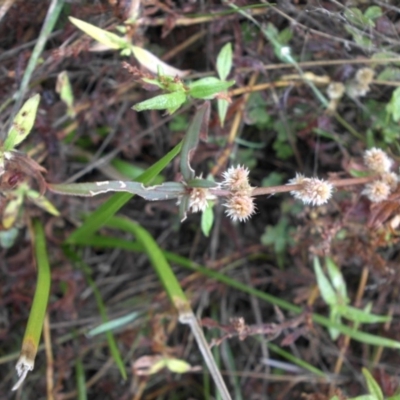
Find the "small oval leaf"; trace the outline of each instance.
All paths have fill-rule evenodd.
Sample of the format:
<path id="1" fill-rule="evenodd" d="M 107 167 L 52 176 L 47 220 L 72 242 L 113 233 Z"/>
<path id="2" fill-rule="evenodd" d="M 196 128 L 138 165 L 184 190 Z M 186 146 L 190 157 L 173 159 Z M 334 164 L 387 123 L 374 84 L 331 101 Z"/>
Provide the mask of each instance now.
<path id="1" fill-rule="evenodd" d="M 189 93 L 192 97 L 202 99 L 214 99 L 215 95 L 223 91 L 227 90 L 230 86 L 234 85 L 235 81 L 222 81 L 217 78 L 213 77 L 208 77 L 196 81 L 189 84 Z"/>
<path id="2" fill-rule="evenodd" d="M 225 80 L 230 72 L 232 65 L 232 47 L 231 43 L 226 43 L 222 48 L 218 55 L 216 63 L 216 67 L 218 72 L 218 74 L 221 80 Z"/>
<path id="3" fill-rule="evenodd" d="M 170 110 L 172 109 L 176 110 L 178 108 L 186 101 L 186 97 L 185 93 L 181 92 L 172 93 L 160 95 L 144 101 L 137 104 L 132 108 L 137 111 L 141 111 L 151 109 L 158 110 L 162 110 L 166 109 Z"/>
<path id="4" fill-rule="evenodd" d="M 40 100 L 40 96 L 41 95 L 37 94 L 27 100 L 17 114 L 14 119 L 10 130 L 4 143 L 3 149 L 5 152 L 10 151 L 27 137 L 33 127 L 37 112 L 38 107 Z"/>

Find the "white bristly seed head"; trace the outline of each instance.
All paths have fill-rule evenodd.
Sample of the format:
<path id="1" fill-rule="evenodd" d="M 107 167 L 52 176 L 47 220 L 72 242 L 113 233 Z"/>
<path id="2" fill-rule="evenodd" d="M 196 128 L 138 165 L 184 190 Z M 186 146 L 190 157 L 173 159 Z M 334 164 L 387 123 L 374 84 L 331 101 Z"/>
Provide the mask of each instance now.
<path id="1" fill-rule="evenodd" d="M 327 93 L 330 100 L 336 100 L 340 99 L 343 95 L 345 91 L 345 87 L 343 83 L 339 82 L 331 82 L 328 87 L 327 89 Z"/>
<path id="2" fill-rule="evenodd" d="M 361 193 L 362 194 L 368 197 L 371 202 L 376 202 L 374 203 L 380 202 L 386 200 L 389 196 L 391 191 L 390 186 L 386 183 L 380 180 L 378 180 L 365 185 L 365 187 Z"/>
<path id="3" fill-rule="evenodd" d="M 192 189 L 189 196 L 189 206 L 190 210 L 194 213 L 198 212 L 202 212 L 207 208 L 209 199 L 210 200 L 214 200 L 216 197 L 212 194 L 211 194 L 207 188 L 192 188 Z"/>
<path id="4" fill-rule="evenodd" d="M 227 202 L 223 205 L 227 208 L 225 213 L 234 221 L 238 221 L 243 222 L 250 218 L 255 212 L 254 200 L 251 196 L 240 194 L 235 194 L 227 199 Z"/>
<path id="5" fill-rule="evenodd" d="M 234 191 L 247 191 L 252 189 L 250 185 L 248 175 L 249 177 L 249 170 L 245 167 L 239 165 L 235 167 L 231 167 L 223 173 L 223 177 L 222 186 L 229 190 Z"/>
<path id="6" fill-rule="evenodd" d="M 296 177 L 289 181 L 288 185 L 302 185 L 301 189 L 291 191 L 291 193 L 296 199 L 300 200 L 305 204 L 310 204 L 314 206 L 319 206 L 326 203 L 332 196 L 333 188 L 332 184 L 327 181 L 316 178 L 307 178 L 300 174 L 296 174 Z"/>
<path id="7" fill-rule="evenodd" d="M 362 68 L 357 71 L 355 78 L 359 84 L 367 86 L 373 81 L 374 75 L 375 73 L 373 69 L 366 67 L 367 68 Z"/>
<path id="8" fill-rule="evenodd" d="M 393 162 L 383 150 L 375 147 L 365 151 L 364 156 L 364 164 L 372 171 L 379 173 L 389 172 L 393 163 Z"/>

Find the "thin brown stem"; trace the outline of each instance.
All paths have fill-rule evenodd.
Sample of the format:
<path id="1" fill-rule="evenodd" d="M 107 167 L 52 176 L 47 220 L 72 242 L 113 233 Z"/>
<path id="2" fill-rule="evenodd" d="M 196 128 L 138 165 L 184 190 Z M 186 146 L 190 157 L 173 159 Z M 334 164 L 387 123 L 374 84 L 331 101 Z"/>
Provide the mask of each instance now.
<path id="1" fill-rule="evenodd" d="M 284 185 L 269 187 L 260 187 L 253 189 L 252 196 L 268 195 L 293 191 L 300 190 L 303 188 L 303 184 L 287 184 L 289 185 Z M 341 187 L 358 185 L 362 185 L 370 182 L 376 179 L 376 176 L 368 176 L 366 177 L 352 178 L 336 180 L 329 180 L 327 181 L 335 187 Z"/>

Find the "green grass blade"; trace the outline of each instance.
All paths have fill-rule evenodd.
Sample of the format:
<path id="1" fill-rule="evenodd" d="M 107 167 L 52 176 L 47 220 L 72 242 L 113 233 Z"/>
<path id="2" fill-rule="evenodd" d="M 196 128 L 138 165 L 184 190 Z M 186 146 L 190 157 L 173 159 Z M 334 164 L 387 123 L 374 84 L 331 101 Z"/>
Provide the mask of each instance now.
<path id="1" fill-rule="evenodd" d="M 78 400 L 87 400 L 87 395 L 86 386 L 85 384 L 86 380 L 83 365 L 80 357 L 78 357 L 76 361 L 75 369 L 76 379 L 77 390 L 78 396 Z"/>
<path id="2" fill-rule="evenodd" d="M 268 343 L 268 347 L 273 351 L 291 362 L 312 373 L 320 377 L 327 378 L 326 374 L 315 367 L 304 361 L 294 356 L 290 353 L 280 348 L 280 347 L 273 343 Z"/>
<path id="3" fill-rule="evenodd" d="M 24 380 L 28 371 L 32 370 L 34 366 L 34 362 L 38 348 L 41 335 L 49 297 L 51 278 L 50 268 L 48 260 L 45 237 L 43 226 L 37 219 L 33 223 L 33 237 L 36 263 L 38 272 L 36 289 L 23 340 L 20 356 L 16 366 L 17 372 L 20 378 L 13 388 L 14 391 L 19 387 Z"/>
<path id="4" fill-rule="evenodd" d="M 148 231 L 136 223 L 126 218 L 115 217 L 109 220 L 109 225 L 119 229 L 127 231 L 133 234 L 138 240 L 151 262 L 172 303 L 178 311 L 180 322 L 189 326 L 194 336 L 205 361 L 223 400 L 230 400 L 231 398 L 221 374 L 210 351 L 208 343 L 200 326 L 182 289 L 163 252 Z"/>
<path id="5" fill-rule="evenodd" d="M 294 305 L 284 300 L 246 285 L 223 274 L 198 265 L 187 259 L 170 252 L 162 251 L 167 260 L 187 269 L 198 272 L 217 281 L 224 283 L 245 293 L 253 295 L 261 299 L 277 306 L 285 310 L 293 312 L 298 314 L 302 312 L 302 308 Z M 317 314 L 313 314 L 313 321 L 327 328 L 336 328 L 343 334 L 347 335 L 356 340 L 367 344 L 400 349 L 400 342 L 390 339 L 362 332 L 342 324 L 332 322 L 327 318 Z M 79 243 L 81 245 L 88 245 L 96 247 L 121 248 L 130 251 L 139 252 L 143 252 L 143 248 L 141 244 L 117 238 L 98 236 L 93 237 L 82 238 Z"/>
<path id="6" fill-rule="evenodd" d="M 37 285 L 25 335 L 24 340 L 29 336 L 37 343 L 39 342 L 46 312 L 50 289 L 51 279 L 50 269 L 47 252 L 44 230 L 42 224 L 36 219 L 33 224 L 34 230 L 35 252 L 35 256 L 37 264 L 38 274 Z"/>
<path id="7" fill-rule="evenodd" d="M 39 58 L 46 44 L 46 42 L 54 27 L 57 21 L 61 11 L 64 4 L 64 0 L 52 0 L 50 5 L 44 22 L 42 28 L 35 46 L 33 50 L 27 66 L 24 73 L 19 90 L 16 95 L 16 102 L 12 111 L 12 115 L 14 115 L 20 107 L 24 96 L 27 90 L 30 79 L 35 68 L 39 60 Z"/>
<path id="8" fill-rule="evenodd" d="M 134 196 L 132 194 L 124 193 L 117 193 L 108 200 L 87 218 L 83 224 L 70 235 L 66 242 L 71 244 L 78 242 L 82 239 L 93 234 L 102 226 L 124 205 Z M 137 181 L 145 184 L 149 184 L 179 153 L 181 149 L 181 143 L 176 146 L 173 149 L 137 178 Z"/>
<path id="9" fill-rule="evenodd" d="M 90 275 L 91 271 L 90 267 L 82 261 L 78 255 L 72 251 L 69 247 L 65 246 L 64 248 L 64 252 L 68 258 L 78 266 L 82 270 L 89 285 L 93 291 L 96 301 L 99 312 L 103 322 L 104 323 L 108 322 L 108 319 L 105 306 L 101 296 L 101 294 L 93 280 Z M 123 379 L 127 379 L 127 375 L 125 367 L 120 353 L 113 334 L 110 330 L 105 332 L 110 352 L 120 372 Z"/>
<path id="10" fill-rule="evenodd" d="M 127 315 L 109 321 L 100 325 L 95 328 L 90 330 L 87 334 L 88 337 L 92 337 L 105 332 L 117 329 L 135 320 L 140 316 L 140 312 L 134 312 Z"/>

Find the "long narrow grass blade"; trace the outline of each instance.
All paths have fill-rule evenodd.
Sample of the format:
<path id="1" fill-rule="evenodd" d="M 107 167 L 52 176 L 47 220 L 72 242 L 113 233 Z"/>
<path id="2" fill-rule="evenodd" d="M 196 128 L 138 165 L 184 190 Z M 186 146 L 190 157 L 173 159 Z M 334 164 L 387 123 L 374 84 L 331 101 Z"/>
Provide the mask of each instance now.
<path id="1" fill-rule="evenodd" d="M 19 379 L 12 389 L 15 390 L 22 384 L 28 372 L 34 368 L 34 363 L 42 331 L 49 296 L 51 277 L 46 247 L 44 230 L 42 225 L 39 221 L 35 220 L 33 224 L 33 238 L 37 268 L 38 272 L 36 289 L 24 336 L 20 356 L 16 368 Z"/>
<path id="2" fill-rule="evenodd" d="M 76 361 L 75 369 L 76 379 L 76 383 L 78 396 L 78 400 L 87 400 L 86 381 L 84 370 L 81 358 L 79 356 Z"/>
<path id="3" fill-rule="evenodd" d="M 75 243 L 93 234 L 102 226 L 124 205 L 134 196 L 132 194 L 122 193 L 117 193 L 108 200 L 87 218 L 83 224 L 71 234 L 67 240 L 67 243 Z M 181 143 L 180 143 L 136 179 L 137 181 L 148 185 L 179 153 L 181 149 Z"/>
<path id="4" fill-rule="evenodd" d="M 302 312 L 302 308 L 292 304 L 282 299 L 248 286 L 223 274 L 198 265 L 189 260 L 174 253 L 163 251 L 164 256 L 167 260 L 192 271 L 198 272 L 208 277 L 244 292 L 258 297 L 285 310 L 299 314 Z M 328 319 L 318 314 L 313 314 L 313 321 L 327 328 L 334 328 L 356 340 L 368 344 L 392 348 L 400 349 L 400 342 L 390 339 L 359 331 L 345 325 L 333 322 Z M 117 238 L 98 236 L 83 238 L 79 241 L 79 245 L 85 245 L 97 247 L 115 248 L 119 248 L 135 252 L 143 252 L 144 250 L 141 244 Z"/>
<path id="5" fill-rule="evenodd" d="M 327 378 L 326 374 L 322 371 L 318 369 L 310 364 L 294 356 L 290 353 L 280 348 L 280 347 L 273 343 L 268 343 L 268 347 L 273 351 L 283 357 L 295 364 L 316 375 L 325 378 Z"/>
<path id="6" fill-rule="evenodd" d="M 171 301 L 179 313 L 179 319 L 181 323 L 189 325 L 205 361 L 223 400 L 229 400 L 231 398 L 224 381 L 210 350 L 202 329 L 199 324 L 191 308 L 190 304 L 182 290 L 180 284 L 165 257 L 163 252 L 148 231 L 138 224 L 125 218 L 115 217 L 109 222 L 114 226 L 132 233 L 143 247 L 153 266 Z"/>
<path id="7" fill-rule="evenodd" d="M 64 4 L 64 0 L 52 0 L 48 9 L 48 11 L 36 44 L 33 50 L 27 66 L 24 73 L 19 90 L 16 95 L 16 101 L 12 113 L 13 117 L 17 111 L 20 107 L 24 96 L 27 90 L 30 79 L 35 68 L 39 60 L 39 58 L 45 46 L 46 42 L 54 27 L 57 21 L 61 11 Z"/>

